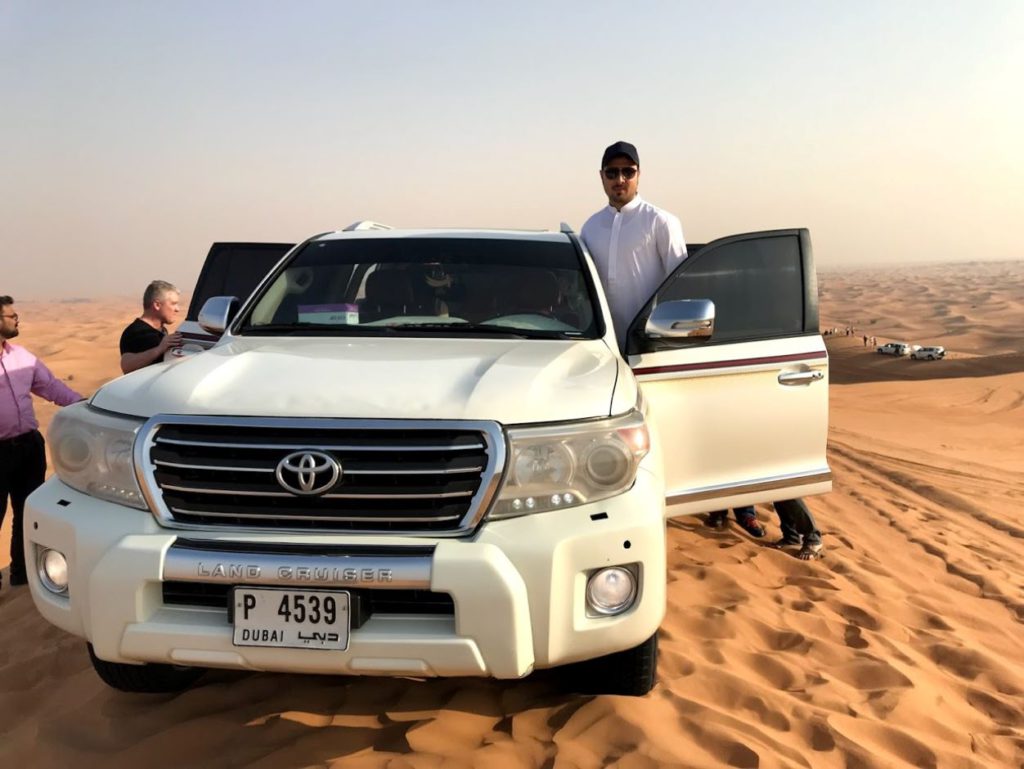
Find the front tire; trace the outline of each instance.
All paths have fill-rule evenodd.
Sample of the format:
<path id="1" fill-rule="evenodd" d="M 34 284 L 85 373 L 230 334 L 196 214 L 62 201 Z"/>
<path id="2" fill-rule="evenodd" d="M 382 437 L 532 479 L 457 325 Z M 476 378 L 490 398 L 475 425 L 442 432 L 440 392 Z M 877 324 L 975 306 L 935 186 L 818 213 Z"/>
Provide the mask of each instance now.
<path id="1" fill-rule="evenodd" d="M 205 672 L 202 668 L 183 667 L 160 664 L 134 665 L 110 662 L 100 659 L 95 654 L 92 644 L 87 644 L 89 656 L 95 671 L 107 685 L 121 691 L 137 693 L 169 693 L 178 692 L 188 688 Z"/>
<path id="2" fill-rule="evenodd" d="M 607 694 L 631 696 L 642 696 L 650 692 L 656 681 L 658 649 L 658 638 L 656 633 L 638 646 L 615 653 L 566 666 L 562 669 L 567 687 L 573 692 L 583 694 Z"/>

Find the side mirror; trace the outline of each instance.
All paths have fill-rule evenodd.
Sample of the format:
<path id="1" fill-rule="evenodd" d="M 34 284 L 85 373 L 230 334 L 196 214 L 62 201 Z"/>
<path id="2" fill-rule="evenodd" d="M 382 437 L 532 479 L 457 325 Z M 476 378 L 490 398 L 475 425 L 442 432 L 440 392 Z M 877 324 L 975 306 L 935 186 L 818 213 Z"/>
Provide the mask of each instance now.
<path id="1" fill-rule="evenodd" d="M 714 302 L 708 299 L 689 299 L 663 302 L 656 306 L 647 320 L 645 328 L 645 335 L 650 338 L 681 339 L 695 339 L 710 338 L 714 330 L 715 309 Z"/>
<path id="2" fill-rule="evenodd" d="M 229 296 L 210 297 L 203 305 L 198 318 L 199 325 L 209 333 L 219 335 L 223 333 L 232 320 L 238 308 L 239 301 L 237 297 Z"/>

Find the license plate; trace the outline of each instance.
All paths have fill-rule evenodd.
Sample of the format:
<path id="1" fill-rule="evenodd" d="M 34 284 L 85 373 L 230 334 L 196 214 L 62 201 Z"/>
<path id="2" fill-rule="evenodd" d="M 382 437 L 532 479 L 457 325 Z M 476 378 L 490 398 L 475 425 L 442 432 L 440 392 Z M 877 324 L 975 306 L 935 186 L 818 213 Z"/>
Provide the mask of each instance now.
<path id="1" fill-rule="evenodd" d="M 350 594 L 344 591 L 304 591 L 264 588 L 234 588 L 233 595 L 234 645 L 318 649 L 346 650 L 348 645 L 350 624 Z"/>

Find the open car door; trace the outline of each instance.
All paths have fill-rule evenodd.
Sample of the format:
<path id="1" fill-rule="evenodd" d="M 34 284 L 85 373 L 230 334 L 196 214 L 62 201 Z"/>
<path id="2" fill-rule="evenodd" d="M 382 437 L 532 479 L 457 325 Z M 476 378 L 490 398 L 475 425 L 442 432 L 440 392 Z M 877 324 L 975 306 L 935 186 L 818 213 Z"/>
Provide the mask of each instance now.
<path id="1" fill-rule="evenodd" d="M 214 243 L 210 248 L 192 296 L 186 318 L 178 329 L 181 333 L 183 344 L 179 350 L 171 351 L 177 357 L 203 351 L 213 346 L 220 337 L 207 332 L 198 325 L 199 312 L 208 298 L 215 296 L 235 296 L 244 301 L 281 258 L 292 248 L 294 244 L 276 243 Z"/>
<path id="2" fill-rule="evenodd" d="M 830 492 L 832 476 L 826 461 L 828 418 L 828 356 L 818 328 L 817 286 L 809 233 L 804 228 L 739 235 L 717 240 L 692 253 L 665 282 L 631 325 L 626 342 L 627 359 L 650 406 L 650 419 L 659 433 L 664 452 L 667 515 L 673 516 Z M 681 320 L 695 309 L 704 309 L 702 318 Z"/>

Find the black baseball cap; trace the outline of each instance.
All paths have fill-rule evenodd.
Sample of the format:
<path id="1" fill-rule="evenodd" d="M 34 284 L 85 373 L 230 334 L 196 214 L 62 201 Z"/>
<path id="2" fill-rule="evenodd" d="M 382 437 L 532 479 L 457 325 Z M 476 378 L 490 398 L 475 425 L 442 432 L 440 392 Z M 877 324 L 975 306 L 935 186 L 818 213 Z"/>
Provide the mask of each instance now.
<path id="1" fill-rule="evenodd" d="M 605 148 L 602 158 L 601 165 L 602 169 L 612 160 L 620 156 L 628 158 L 639 167 L 639 158 L 637 150 L 633 144 L 623 141 L 618 141 Z"/>

